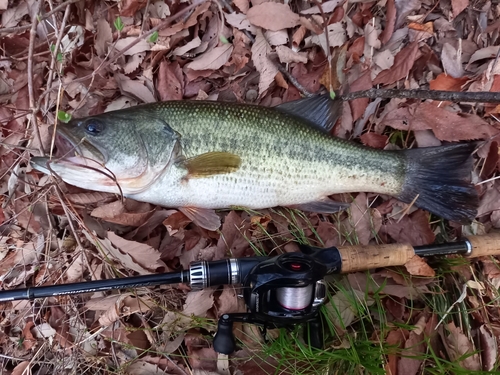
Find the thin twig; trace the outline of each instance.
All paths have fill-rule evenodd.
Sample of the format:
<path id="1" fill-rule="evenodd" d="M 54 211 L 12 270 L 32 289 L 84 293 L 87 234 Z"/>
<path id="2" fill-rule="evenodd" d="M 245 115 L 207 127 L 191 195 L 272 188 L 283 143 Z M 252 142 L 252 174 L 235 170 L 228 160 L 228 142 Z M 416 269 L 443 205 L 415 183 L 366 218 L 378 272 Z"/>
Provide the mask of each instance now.
<path id="1" fill-rule="evenodd" d="M 387 99 L 394 98 L 417 99 L 427 99 L 441 101 L 466 102 L 500 103 L 500 92 L 460 92 L 431 90 L 420 90 L 376 89 L 371 89 L 369 90 L 359 91 L 346 94 L 340 96 L 340 99 L 345 101 L 360 98 L 368 98 L 373 99 L 380 98 Z"/>
<path id="2" fill-rule="evenodd" d="M 278 69 L 292 84 L 294 86 L 306 97 L 310 97 L 314 96 L 314 94 L 310 92 L 301 84 L 298 81 L 295 77 L 278 62 L 268 59 L 274 63 L 274 64 Z"/>
<path id="3" fill-rule="evenodd" d="M 50 17 L 54 14 L 66 7 L 68 5 L 78 2 L 82 0 L 69 0 L 63 3 L 62 3 L 51 10 L 38 18 L 39 21 L 42 21 Z M 0 35 L 3 35 L 12 33 L 16 33 L 27 30 L 31 28 L 32 28 L 33 24 L 29 25 L 19 26 L 8 28 L 6 28 L 0 29 Z"/>
<path id="4" fill-rule="evenodd" d="M 45 153 L 42 143 L 41 138 L 40 132 L 38 127 L 36 115 L 38 111 L 38 107 L 35 106 L 35 100 L 33 82 L 33 61 L 34 45 L 36 37 L 36 33 L 37 19 L 41 0 L 34 2 L 33 6 L 32 25 L 30 32 L 29 48 L 27 65 L 28 85 L 29 104 L 31 113 L 31 118 L 30 122 L 32 127 L 33 127 L 36 139 L 39 145 L 39 149 L 42 155 Z"/>
<path id="5" fill-rule="evenodd" d="M 66 24 L 68 18 L 70 13 L 70 5 L 68 4 L 65 11 L 57 39 L 54 48 L 52 55 L 51 66 L 50 64 L 49 74 L 46 87 L 51 87 L 53 79 L 54 74 L 54 70 L 57 63 L 57 58 L 60 44 L 63 37 Z M 45 111 L 47 111 L 49 102 L 49 96 L 45 96 Z M 55 24 L 54 27 L 55 30 Z"/>

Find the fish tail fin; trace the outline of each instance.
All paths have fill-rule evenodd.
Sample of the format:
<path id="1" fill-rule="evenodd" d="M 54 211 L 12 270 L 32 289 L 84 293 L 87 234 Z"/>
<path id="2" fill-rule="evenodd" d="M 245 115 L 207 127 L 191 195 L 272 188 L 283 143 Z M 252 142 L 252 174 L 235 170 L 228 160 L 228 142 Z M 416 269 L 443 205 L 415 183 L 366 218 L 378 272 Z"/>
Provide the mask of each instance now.
<path id="1" fill-rule="evenodd" d="M 462 223 L 469 223 L 476 217 L 479 201 L 477 192 L 470 181 L 473 162 L 472 154 L 477 147 L 477 143 L 467 143 L 433 147 L 404 150 L 407 161 L 407 175 L 402 192 L 397 198 L 408 204 L 418 196 L 415 202 L 416 206 L 449 220 Z"/>

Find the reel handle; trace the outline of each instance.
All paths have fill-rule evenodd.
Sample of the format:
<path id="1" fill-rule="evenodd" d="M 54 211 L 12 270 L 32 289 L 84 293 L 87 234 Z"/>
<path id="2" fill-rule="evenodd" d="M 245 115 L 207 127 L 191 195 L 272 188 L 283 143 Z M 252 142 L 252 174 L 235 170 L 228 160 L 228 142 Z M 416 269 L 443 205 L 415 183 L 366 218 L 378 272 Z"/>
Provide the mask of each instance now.
<path id="1" fill-rule="evenodd" d="M 217 331 L 214 337 L 213 342 L 213 346 L 215 351 L 219 353 L 228 355 L 234 352 L 236 348 L 236 344 L 233 332 L 233 321 L 229 314 L 224 314 L 219 318 Z"/>

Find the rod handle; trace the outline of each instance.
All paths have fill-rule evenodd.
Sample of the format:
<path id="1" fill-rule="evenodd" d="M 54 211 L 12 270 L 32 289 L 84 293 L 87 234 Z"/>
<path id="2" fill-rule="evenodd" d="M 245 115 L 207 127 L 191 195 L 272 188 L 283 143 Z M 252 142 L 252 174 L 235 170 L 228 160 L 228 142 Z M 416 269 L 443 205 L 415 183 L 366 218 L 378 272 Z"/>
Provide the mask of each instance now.
<path id="1" fill-rule="evenodd" d="M 381 245 L 367 245 L 343 246 L 338 248 L 342 259 L 342 267 L 341 272 L 346 273 L 367 270 L 381 267 L 398 266 L 406 264 L 415 254 L 415 252 L 412 246 L 407 244 L 385 244 Z"/>
<path id="2" fill-rule="evenodd" d="M 487 256 L 500 255 L 500 232 L 491 232 L 486 235 L 478 236 L 467 236 L 468 240 L 472 246 L 472 251 L 470 257 L 478 257 Z"/>

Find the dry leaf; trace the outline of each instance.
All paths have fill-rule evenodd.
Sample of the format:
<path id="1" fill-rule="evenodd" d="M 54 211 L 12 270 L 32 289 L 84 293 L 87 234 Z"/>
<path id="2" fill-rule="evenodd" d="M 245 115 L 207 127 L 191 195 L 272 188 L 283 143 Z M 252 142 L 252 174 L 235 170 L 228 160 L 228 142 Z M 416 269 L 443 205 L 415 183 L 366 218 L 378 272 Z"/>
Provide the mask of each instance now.
<path id="1" fill-rule="evenodd" d="M 122 201 L 117 201 L 100 206 L 93 210 L 90 214 L 94 217 L 100 218 L 108 222 L 128 226 L 133 226 L 137 227 L 143 224 L 153 213 L 155 209 L 152 205 L 142 202 L 138 202 L 127 198 L 123 204 Z"/>
<path id="2" fill-rule="evenodd" d="M 22 345 L 25 350 L 30 350 L 34 348 L 37 342 L 31 331 L 31 330 L 35 325 L 33 321 L 27 321 L 23 329 L 22 330 Z"/>
<path id="3" fill-rule="evenodd" d="M 350 209 L 350 221 L 349 223 L 352 228 L 350 229 L 350 234 L 356 237 L 361 245 L 368 245 L 369 241 L 380 228 L 381 224 L 381 216 L 378 224 L 378 228 L 375 227 L 372 222 L 371 212 L 367 205 L 367 197 L 365 193 L 359 193 L 351 204 Z"/>
<path id="4" fill-rule="evenodd" d="M 421 8 L 421 0 L 396 0 L 395 2 L 397 13 L 396 24 L 396 28 L 399 28 L 400 25 L 406 21 L 406 17 L 412 12 L 417 9 Z"/>
<path id="5" fill-rule="evenodd" d="M 100 192 L 96 192 L 90 191 L 85 193 L 65 194 L 65 198 L 76 204 L 84 205 L 88 205 L 97 203 L 111 200 L 112 199 L 116 199 L 115 194 Z"/>
<path id="6" fill-rule="evenodd" d="M 242 32 L 238 30 L 233 30 L 234 36 L 233 43 L 234 47 L 230 62 L 234 65 L 235 72 L 238 72 L 246 66 L 250 59 L 251 53 L 249 45 L 250 41 L 248 37 Z"/>
<path id="7" fill-rule="evenodd" d="M 344 3 L 345 0 L 328 0 L 330 1 L 326 1 L 321 4 L 321 8 L 324 13 L 328 13 L 333 12 L 336 7 L 343 3 Z M 321 13 L 319 5 L 315 5 L 310 8 L 300 11 L 301 14 L 319 14 Z"/>
<path id="8" fill-rule="evenodd" d="M 496 180 L 488 186 L 485 193 L 483 195 L 480 200 L 480 203 L 478 209 L 477 217 L 480 217 L 493 211 L 500 210 L 500 184 L 499 180 Z"/>
<path id="9" fill-rule="evenodd" d="M 330 48 L 338 47 L 343 45 L 347 40 L 347 34 L 342 23 L 339 22 L 331 24 L 327 26 L 328 34 L 328 39 Z M 324 52 L 328 53 L 326 41 L 326 36 L 324 31 L 318 35 L 315 34 L 305 39 L 306 43 L 310 43 L 315 44 L 321 46 Z"/>
<path id="10" fill-rule="evenodd" d="M 243 256 L 245 252 L 251 245 L 245 235 L 250 226 L 249 222 L 242 219 L 236 211 L 231 211 L 225 218 L 221 231 L 221 235 L 217 244 L 218 254 L 230 254 L 232 257 L 239 258 Z"/>
<path id="11" fill-rule="evenodd" d="M 234 47 L 229 43 L 221 45 L 223 46 L 216 47 L 194 59 L 191 63 L 186 64 L 186 68 L 194 70 L 214 70 L 218 69 L 228 62 L 230 56 Z"/>
<path id="12" fill-rule="evenodd" d="M 114 75 L 119 86 L 121 91 L 124 95 L 128 93 L 128 96 L 134 97 L 145 103 L 157 102 L 150 90 L 141 82 L 137 80 L 133 80 L 122 74 L 118 73 Z"/>
<path id="13" fill-rule="evenodd" d="M 468 77 L 456 78 L 452 77 L 452 76 L 445 73 L 441 73 L 433 80 L 429 82 L 430 88 L 432 90 L 455 91 L 461 91 L 464 84 L 468 81 Z"/>
<path id="14" fill-rule="evenodd" d="M 405 341 L 405 336 L 402 329 L 399 329 L 395 331 L 390 331 L 386 339 L 386 344 L 399 349 Z M 387 363 L 385 367 L 386 373 L 388 375 L 397 375 L 397 368 L 399 359 L 397 355 L 391 352 L 387 353 Z"/>
<path id="15" fill-rule="evenodd" d="M 404 265 L 406 269 L 410 275 L 426 277 L 435 277 L 435 271 L 429 266 L 425 260 L 417 255 L 415 255 Z"/>
<path id="16" fill-rule="evenodd" d="M 393 221 L 383 225 L 381 230 L 391 236 L 395 242 L 410 244 L 413 246 L 427 245 L 433 243 L 435 239 L 435 233 L 431 230 L 427 213 L 422 210 L 418 210 L 409 216 L 405 216 L 398 222 Z"/>
<path id="17" fill-rule="evenodd" d="M 254 6 L 247 11 L 247 17 L 251 24 L 269 30 L 276 31 L 297 26 L 299 23 L 299 15 L 291 11 L 290 7 L 284 4 L 272 2 L 267 2 Z"/>
<path id="18" fill-rule="evenodd" d="M 30 367 L 31 361 L 22 361 L 22 362 L 15 366 L 16 367 L 12 370 L 11 375 L 24 375 L 31 374 L 31 369 Z"/>
<path id="19" fill-rule="evenodd" d="M 232 12 L 234 13 L 226 14 L 225 16 L 226 20 L 229 24 L 237 29 L 242 30 L 246 30 L 253 34 L 256 34 L 256 27 L 251 24 L 246 15 L 239 13 Z"/>
<path id="20" fill-rule="evenodd" d="M 27 2 L 21 1 L 23 2 L 19 2 L 17 6 L 13 6 L 6 10 L 2 14 L 2 18 L 1 22 L 2 24 L 2 28 L 8 28 L 12 27 L 17 26 L 19 22 L 24 16 L 28 14 L 28 7 Z"/>
<path id="21" fill-rule="evenodd" d="M 308 59 L 307 58 L 307 54 L 305 53 L 296 52 L 291 49 L 288 47 L 281 45 L 275 48 L 278 55 L 279 59 L 281 63 L 287 63 L 298 62 L 307 63 Z"/>
<path id="22" fill-rule="evenodd" d="M 367 296 L 365 292 L 357 289 L 351 289 L 353 290 L 342 292 L 338 292 L 330 298 L 330 302 L 326 304 L 326 308 L 329 319 L 337 328 L 343 331 L 352 324 L 355 318 L 357 318 L 357 311 L 356 307 L 357 301 L 362 301 L 367 306 L 373 305 L 374 301 L 370 296 Z"/>
<path id="23" fill-rule="evenodd" d="M 371 89 L 373 85 L 372 82 L 370 69 L 360 75 L 350 86 L 350 91 L 353 92 Z M 369 102 L 369 98 L 360 98 L 350 101 L 349 103 L 351 110 L 352 116 L 352 120 L 355 121 L 359 119 L 364 113 L 367 107 Z"/>
<path id="24" fill-rule="evenodd" d="M 230 313 L 242 313 L 246 311 L 246 306 L 244 300 L 238 297 L 237 291 L 233 286 L 225 285 L 220 295 L 217 300 L 218 304 L 217 314 L 219 317 L 223 314 Z"/>
<path id="25" fill-rule="evenodd" d="M 115 322 L 124 317 L 137 313 L 144 313 L 149 311 L 155 306 L 155 302 L 145 296 L 137 297 L 131 293 L 122 293 L 124 294 L 115 295 L 99 298 L 95 298 L 88 301 L 85 306 L 88 310 L 102 310 L 103 312 L 99 318 L 99 324 L 104 327 L 110 326 Z"/>
<path id="26" fill-rule="evenodd" d="M 470 59 L 468 63 L 469 65 L 479 60 L 486 59 L 491 59 L 496 57 L 499 51 L 500 47 L 500 46 L 496 45 L 498 46 L 491 46 L 480 49 L 474 52 Z"/>
<path id="27" fill-rule="evenodd" d="M 95 47 L 97 55 L 101 57 L 106 55 L 109 45 L 113 40 L 112 30 L 109 24 L 105 18 L 99 18 L 97 21 L 97 27 L 95 43 Z"/>
<path id="28" fill-rule="evenodd" d="M 194 49 L 200 46 L 202 42 L 200 38 L 196 37 L 184 45 L 176 48 L 172 51 L 172 55 L 177 56 L 181 56 Z M 161 62 L 166 64 L 166 61 Z M 175 64 L 176 62 L 178 66 L 178 64 L 176 61 Z"/>
<path id="29" fill-rule="evenodd" d="M 462 65 L 461 59 L 462 51 L 460 47 L 458 51 L 450 44 L 446 42 L 443 46 L 441 54 L 441 60 L 445 73 L 449 75 L 454 78 L 460 78 L 464 76 L 464 71 Z"/>
<path id="30" fill-rule="evenodd" d="M 130 375 L 159 375 L 163 374 L 168 375 L 169 373 L 164 372 L 158 365 L 152 364 L 143 360 L 139 359 L 140 360 L 136 360 L 126 367 L 125 374 Z"/>
<path id="31" fill-rule="evenodd" d="M 269 54 L 271 53 L 272 49 L 271 47 L 260 30 L 258 30 L 256 35 L 254 44 L 253 44 L 251 49 L 252 55 L 252 60 L 256 68 L 260 75 L 259 78 L 259 95 L 262 96 L 263 94 L 270 86 L 274 82 L 274 78 L 278 72 L 278 69 L 269 58 Z"/>
<path id="32" fill-rule="evenodd" d="M 499 133 L 498 131 L 477 115 L 452 112 L 428 102 L 423 102 L 408 106 L 403 106 L 387 114 L 383 119 L 383 123 L 395 129 L 404 130 L 424 130 L 431 129 L 439 140 L 454 142 L 463 140 L 482 139 L 487 139 Z"/>
<path id="33" fill-rule="evenodd" d="M 455 326 L 456 325 L 452 322 L 446 325 L 448 332 L 446 335 L 441 328 L 440 333 L 443 339 L 444 344 L 451 361 L 455 362 L 458 361 L 461 366 L 467 370 L 476 371 L 481 370 L 480 358 L 477 353 L 473 354 L 476 350 L 472 341 L 468 337 L 463 334 L 461 329 Z M 468 354 L 467 358 L 460 361 L 458 359 Z"/>
<path id="34" fill-rule="evenodd" d="M 120 13 L 122 16 L 131 17 L 138 11 L 143 8 L 147 5 L 147 0 L 125 0 L 121 2 L 120 3 Z"/>
<path id="35" fill-rule="evenodd" d="M 129 56 L 137 54 L 142 52 L 149 51 L 151 46 L 147 41 L 142 39 L 132 47 L 126 50 L 125 49 L 128 45 L 137 40 L 137 37 L 125 37 L 127 38 L 120 39 L 116 41 L 115 48 L 119 51 L 125 50 L 123 54 Z"/>
<path id="36" fill-rule="evenodd" d="M 498 359 L 498 352 L 499 348 L 497 343 L 497 339 L 492 333 L 487 325 L 482 325 L 479 329 L 480 344 L 481 350 L 481 357 L 484 371 L 491 371 L 493 370 Z"/>
<path id="37" fill-rule="evenodd" d="M 382 44 L 383 45 L 387 43 L 391 37 L 394 31 L 396 20 L 396 11 L 395 0 L 388 0 L 386 6 L 386 24 L 383 30 L 379 36 L 379 38 Z"/>
<path id="38" fill-rule="evenodd" d="M 418 42 L 414 42 L 409 45 L 400 51 L 395 57 L 394 64 L 391 69 L 385 70 L 378 74 L 373 83 L 376 85 L 381 84 L 391 84 L 397 82 L 397 81 L 406 77 L 413 66 L 418 54 Z"/>
<path id="39" fill-rule="evenodd" d="M 451 0 L 451 3 L 453 12 L 453 16 L 454 18 L 456 17 L 464 10 L 469 6 L 469 0 Z"/>
<path id="40" fill-rule="evenodd" d="M 388 141 L 388 136 L 384 135 L 381 135 L 373 132 L 369 132 L 361 135 L 360 138 L 361 141 L 364 145 L 379 149 L 383 149 L 386 145 Z"/>
<path id="41" fill-rule="evenodd" d="M 182 100 L 184 93 L 184 79 L 182 70 L 179 65 L 177 61 L 172 62 L 166 61 L 161 61 L 158 73 L 158 78 L 157 89 L 159 94 L 162 101 L 173 100 Z"/>
<path id="42" fill-rule="evenodd" d="M 161 253 L 148 245 L 126 240 L 111 232 L 107 232 L 108 238 L 104 239 L 98 239 L 93 237 L 86 231 L 84 231 L 85 236 L 110 258 L 127 268 L 135 271 L 142 275 L 149 274 L 156 272 L 164 272 L 167 268 L 165 264 L 160 259 Z"/>
<path id="43" fill-rule="evenodd" d="M 441 141 L 439 141 L 431 130 L 417 130 L 413 132 L 414 134 L 415 140 L 419 148 L 420 147 L 427 147 L 440 146 L 442 145 Z"/>
<path id="44" fill-rule="evenodd" d="M 398 363 L 398 373 L 403 375 L 416 375 L 419 371 L 423 361 L 422 357 L 425 355 L 425 348 L 423 334 L 419 334 L 415 331 L 411 331 L 407 340 L 405 341 L 403 354 Z"/>
<path id="45" fill-rule="evenodd" d="M 192 315 L 199 317 L 206 317 L 207 311 L 212 308 L 214 303 L 213 288 L 206 288 L 200 291 L 192 291 L 187 294 L 186 300 L 183 308 L 183 312 L 188 318 Z"/>
<path id="46" fill-rule="evenodd" d="M 243 14 L 246 14 L 249 9 L 250 5 L 249 4 L 249 0 L 233 0 L 233 2 Z M 253 5 L 256 5 L 254 2 Z"/>
<path id="47" fill-rule="evenodd" d="M 75 252 L 77 255 L 73 257 L 70 265 L 65 273 L 66 277 L 66 283 L 73 283 L 81 280 L 82 276 L 87 269 L 85 258 L 83 253 L 84 249 L 78 248 Z"/>

